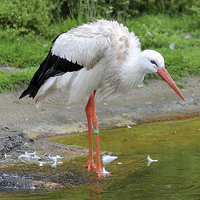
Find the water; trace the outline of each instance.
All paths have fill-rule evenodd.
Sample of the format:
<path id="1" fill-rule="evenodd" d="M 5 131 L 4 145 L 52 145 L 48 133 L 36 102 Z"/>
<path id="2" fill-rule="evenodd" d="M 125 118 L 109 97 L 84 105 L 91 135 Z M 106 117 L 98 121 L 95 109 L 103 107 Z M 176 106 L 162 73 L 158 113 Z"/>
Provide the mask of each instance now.
<path id="1" fill-rule="evenodd" d="M 104 199 L 169 199 L 200 199 L 200 119 L 185 121 L 180 122 L 176 121 L 163 124 L 150 124 L 133 127 L 129 129 L 126 128 L 102 131 L 100 133 L 100 143 L 101 151 L 114 152 L 119 157 L 105 168 L 112 172 L 112 176 L 99 179 L 92 173 L 89 175 L 91 180 L 89 184 L 78 185 L 63 189 L 43 191 L 12 191 L 10 195 L 2 191 L 0 194 L 0 199 L 25 199 L 29 200 L 34 199 L 40 200 L 41 199 Z M 74 135 L 54 137 L 49 139 L 50 141 L 59 142 L 66 144 L 73 144 L 88 147 L 88 143 L 87 134 L 74 134 Z M 84 155 L 79 158 L 72 160 L 72 163 L 80 163 L 81 166 L 88 160 Z M 147 156 L 149 155 L 154 159 L 158 159 L 158 162 L 151 163 L 149 167 L 147 164 Z"/>

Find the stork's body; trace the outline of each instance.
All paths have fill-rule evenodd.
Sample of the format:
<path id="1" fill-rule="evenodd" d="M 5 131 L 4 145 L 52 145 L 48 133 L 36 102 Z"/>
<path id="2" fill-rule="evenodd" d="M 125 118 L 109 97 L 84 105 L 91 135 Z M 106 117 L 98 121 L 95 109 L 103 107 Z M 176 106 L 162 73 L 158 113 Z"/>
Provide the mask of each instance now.
<path id="1" fill-rule="evenodd" d="M 89 141 L 89 160 L 86 166 L 95 168 L 92 156 L 92 123 L 95 134 L 97 161 L 97 172 L 101 173 L 100 153 L 98 137 L 98 119 L 95 113 L 94 95 L 97 101 L 101 101 L 102 99 L 115 97 L 120 94 L 127 92 L 142 82 L 146 73 L 157 73 L 170 85 L 181 98 L 184 98 L 179 90 L 164 67 L 164 59 L 161 54 L 153 50 L 146 50 L 141 53 L 140 42 L 133 32 L 130 33 L 126 27 L 113 21 L 100 20 L 92 23 L 85 24 L 60 35 L 54 40 L 50 51 L 47 57 L 40 66 L 32 79 L 28 88 L 22 93 L 21 98 L 27 95 L 33 98 L 37 106 L 40 106 L 45 97 L 52 94 L 57 91 L 68 93 L 68 103 L 77 102 L 84 97 L 89 97 L 86 109 L 86 113 L 88 121 Z"/>

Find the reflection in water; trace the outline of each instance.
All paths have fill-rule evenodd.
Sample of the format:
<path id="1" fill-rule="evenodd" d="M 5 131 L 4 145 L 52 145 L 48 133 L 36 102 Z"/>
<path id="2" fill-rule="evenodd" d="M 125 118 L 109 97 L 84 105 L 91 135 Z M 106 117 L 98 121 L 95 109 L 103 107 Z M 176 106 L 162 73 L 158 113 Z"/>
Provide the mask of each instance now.
<path id="1" fill-rule="evenodd" d="M 18 199 L 22 200 L 37 199 L 71 199 L 69 200 L 78 199 L 116 199 L 146 199 L 150 200 L 159 199 L 200 199 L 200 147 L 199 143 L 200 139 L 200 119 L 190 121 L 176 122 L 165 124 L 149 124 L 141 126 L 132 127 L 130 130 L 126 128 L 102 131 L 100 135 L 100 145 L 102 151 L 113 152 L 118 158 L 106 166 L 106 170 L 111 171 L 111 175 L 107 177 L 98 178 L 94 172 L 88 172 L 90 183 L 67 188 L 60 190 L 42 191 L 42 193 L 35 191 L 22 194 L 17 193 L 9 196 L 4 193 L 0 193 L 0 199 Z M 75 133 L 74 135 L 51 138 L 51 141 L 69 144 L 74 144 L 87 147 L 87 134 L 79 134 L 79 138 Z M 82 156 L 72 161 L 71 165 L 78 166 L 85 162 L 87 156 Z M 153 160 L 158 158 L 159 162 L 152 162 L 149 167 L 147 157 L 149 154 Z M 65 165 L 64 163 L 63 169 L 64 170 Z"/>
<path id="2" fill-rule="evenodd" d="M 96 200 L 100 200 L 101 192 L 101 183 L 100 182 L 96 184 Z M 89 188 L 90 193 L 89 200 L 93 200 L 94 193 L 95 185 L 91 185 Z"/>

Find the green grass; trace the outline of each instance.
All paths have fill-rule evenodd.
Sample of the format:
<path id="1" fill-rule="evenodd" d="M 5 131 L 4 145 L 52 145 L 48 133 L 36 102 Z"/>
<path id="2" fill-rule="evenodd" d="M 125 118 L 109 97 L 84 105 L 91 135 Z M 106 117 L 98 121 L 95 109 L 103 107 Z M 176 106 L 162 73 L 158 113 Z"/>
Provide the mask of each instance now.
<path id="1" fill-rule="evenodd" d="M 168 16 L 164 15 L 151 16 L 147 15 L 138 19 L 128 22 L 127 26 L 128 26 L 130 30 L 134 31 L 139 38 L 142 45 L 142 49 L 154 49 L 158 51 L 163 55 L 165 59 L 166 67 L 171 75 L 175 80 L 179 80 L 184 77 L 187 77 L 195 75 L 200 75 L 200 61 L 198 58 L 200 54 L 200 29 L 195 29 L 197 28 L 190 25 L 196 20 L 190 16 L 183 16 L 172 18 Z M 173 43 L 175 44 L 174 50 L 170 49 L 169 45 Z M 153 38 L 148 35 L 148 31 L 155 37 Z M 190 35 L 191 38 L 185 38 L 186 35 Z"/>
<path id="2" fill-rule="evenodd" d="M 18 37 L 17 38 L 11 41 L 7 40 L 2 40 L 0 44 L 0 50 L 1 48 L 0 57 L 0 62 L 6 64 L 13 65 L 14 67 L 21 68 L 27 68 L 37 66 L 40 64 L 46 55 L 48 53 L 51 46 L 51 41 L 46 41 L 48 40 L 38 37 L 32 38 L 28 38 Z"/>
<path id="3" fill-rule="evenodd" d="M 19 70 L 11 72 L 1 72 L 0 70 L 0 93 L 14 91 L 20 87 L 24 88 L 27 87 L 27 86 L 35 72 L 44 59 L 48 53 L 50 49 L 51 45 L 51 40 L 47 40 L 38 36 L 30 38 L 26 37 L 17 37 L 17 38 L 10 41 L 8 40 L 3 40 L 0 44 L 0 63 L 7 64 L 11 65 L 17 68 L 19 68 Z"/>
<path id="4" fill-rule="evenodd" d="M 195 18 L 195 16 L 181 16 L 170 18 L 168 15 L 159 15 L 147 15 L 127 21 L 126 26 L 138 36 L 142 45 L 142 49 L 154 49 L 160 52 L 164 56 L 167 70 L 168 70 L 172 77 L 180 82 L 182 78 L 193 76 L 200 76 L 200 61 L 199 57 L 200 53 L 200 30 L 198 27 L 199 19 Z M 13 91 L 19 87 L 26 87 L 34 73 L 46 56 L 51 46 L 51 41 L 59 34 L 70 29 L 71 27 L 76 26 L 88 20 L 79 18 L 78 21 L 71 19 L 67 21 L 61 21 L 54 22 L 50 28 L 51 32 L 49 33 L 54 37 L 47 39 L 41 36 L 31 34 L 24 36 L 15 36 L 13 33 L 6 30 L 0 29 L 0 36 L 1 40 L 0 47 L 0 62 L 6 64 L 12 65 L 22 69 L 14 72 L 0 72 L 0 92 L 7 91 Z M 170 49 L 169 45 L 173 43 L 175 44 L 174 50 Z M 155 37 L 153 38 L 149 36 L 148 31 Z M 191 38 L 186 39 L 185 35 L 190 35 Z"/>
<path id="5" fill-rule="evenodd" d="M 19 88 L 19 86 L 20 86 L 25 89 L 26 86 L 27 88 L 29 81 L 30 83 L 31 78 L 37 69 L 36 67 L 30 67 L 32 68 L 27 68 L 23 70 L 18 70 L 11 72 L 1 72 L 0 70 L 0 93 L 11 92 L 17 91 L 15 90 Z"/>

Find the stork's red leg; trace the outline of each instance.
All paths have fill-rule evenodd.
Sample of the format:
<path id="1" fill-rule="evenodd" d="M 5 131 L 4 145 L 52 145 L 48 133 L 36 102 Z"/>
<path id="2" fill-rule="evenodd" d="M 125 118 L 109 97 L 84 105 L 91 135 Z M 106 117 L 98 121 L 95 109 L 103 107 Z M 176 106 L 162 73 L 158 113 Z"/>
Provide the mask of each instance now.
<path id="1" fill-rule="evenodd" d="M 95 92 L 96 92 L 95 90 L 93 94 L 91 94 L 91 95 L 86 106 L 86 113 L 88 121 L 88 125 L 89 139 L 89 159 L 87 163 L 83 166 L 88 166 L 88 170 L 90 166 L 88 165 L 91 163 L 93 162 L 92 151 L 92 131 L 91 122 L 92 122 L 94 130 L 95 136 L 96 154 L 97 165 L 96 166 L 96 171 L 99 175 L 102 172 L 101 167 L 100 152 L 99 139 L 98 122 L 98 118 L 95 112 L 95 105 L 94 100 Z M 88 163 L 89 161 L 89 164 Z"/>
<path id="2" fill-rule="evenodd" d="M 84 167 L 88 167 L 88 171 L 89 170 L 92 168 L 96 168 L 96 166 L 93 159 L 92 141 L 92 126 L 91 121 L 92 123 L 91 118 L 92 113 L 91 106 L 91 96 L 94 94 L 92 94 L 89 99 L 87 104 L 85 108 L 86 116 L 87 116 L 88 128 L 89 145 L 89 159 L 87 163 L 82 166 Z"/>

